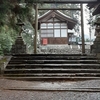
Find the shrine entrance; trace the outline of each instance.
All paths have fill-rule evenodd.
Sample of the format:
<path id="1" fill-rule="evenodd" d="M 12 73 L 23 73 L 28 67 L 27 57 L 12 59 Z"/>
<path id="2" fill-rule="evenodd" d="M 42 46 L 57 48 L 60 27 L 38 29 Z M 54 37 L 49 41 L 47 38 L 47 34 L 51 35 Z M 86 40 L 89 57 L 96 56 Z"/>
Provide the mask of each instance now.
<path id="1" fill-rule="evenodd" d="M 97 0 L 39 0 L 35 2 L 34 0 L 35 6 L 35 30 L 34 45 L 34 54 L 38 53 L 37 52 L 37 39 L 38 25 L 38 12 L 41 10 L 69 10 L 74 11 L 72 10 L 77 10 L 81 12 L 81 30 L 82 44 L 82 53 L 85 53 L 85 49 L 84 36 L 84 28 L 83 13 L 83 4 L 86 3 L 96 3 L 100 1 Z M 38 5 L 40 3 L 44 3 L 42 4 L 48 3 L 46 4 L 54 3 L 58 4 L 56 3 L 65 4 L 65 3 L 68 4 L 68 3 L 75 4 L 80 4 L 80 8 L 39 8 Z"/>
<path id="2" fill-rule="evenodd" d="M 34 54 L 16 54 L 11 57 L 11 59 L 3 72 L 3 76 L 8 79 L 15 79 L 35 81 L 35 80 L 44 81 L 48 81 L 46 80 L 53 81 L 60 81 L 60 79 L 62 83 L 62 80 L 73 81 L 71 80 L 77 81 L 81 80 L 100 79 L 100 62 L 99 62 L 97 57 L 93 55 L 83 54 L 85 53 L 84 38 L 84 30 L 83 11 L 83 3 L 96 3 L 97 1 L 97 0 L 38 0 L 38 1 L 38 2 L 34 2 L 35 4 L 35 29 L 34 48 Z M 38 7 L 38 6 L 39 1 L 41 1 L 44 3 L 76 3 L 80 4 L 80 8 L 76 9 L 77 8 L 69 8 L 71 9 L 65 8 L 61 10 L 77 10 L 81 11 L 81 25 L 82 43 L 82 54 L 36 54 L 37 52 L 37 42 L 38 24 L 38 11 L 41 10 L 46 10 Z M 99 31 L 98 28 L 100 28 L 98 23 L 94 23 L 97 24 L 97 31 L 100 33 L 100 29 Z M 55 8 L 48 8 L 48 10 L 55 10 Z M 59 10 L 61 8 L 56 8 L 56 10 Z M 98 41 L 99 39 L 100 35 L 97 39 Z M 20 24 L 21 26 L 24 24 Z M 33 0 L 29 0 L 31 1 Z M 61 24 L 60 25 L 61 27 Z M 98 1 L 99 2 L 99 0 Z"/>

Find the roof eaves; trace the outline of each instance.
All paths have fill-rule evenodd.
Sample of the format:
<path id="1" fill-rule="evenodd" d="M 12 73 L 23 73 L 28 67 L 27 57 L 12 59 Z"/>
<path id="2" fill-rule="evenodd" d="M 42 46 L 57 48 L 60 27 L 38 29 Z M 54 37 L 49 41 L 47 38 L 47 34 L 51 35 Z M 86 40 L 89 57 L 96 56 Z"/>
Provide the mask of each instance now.
<path id="1" fill-rule="evenodd" d="M 52 11 L 50 10 L 48 11 L 42 15 L 41 16 L 40 15 L 38 19 L 42 18 L 43 17 Z"/>
<path id="2" fill-rule="evenodd" d="M 64 16 L 64 17 L 68 19 L 72 22 L 75 21 L 73 22 L 77 23 L 77 20 L 73 19 L 72 17 L 68 16 L 67 15 L 63 13 L 58 10 L 57 11 L 57 12 Z"/>

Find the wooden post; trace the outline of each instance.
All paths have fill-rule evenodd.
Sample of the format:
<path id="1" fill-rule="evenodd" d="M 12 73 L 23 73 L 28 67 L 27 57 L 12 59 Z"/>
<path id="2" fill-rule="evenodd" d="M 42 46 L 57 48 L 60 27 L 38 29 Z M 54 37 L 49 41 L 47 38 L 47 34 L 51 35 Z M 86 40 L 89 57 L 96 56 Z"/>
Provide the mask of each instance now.
<path id="1" fill-rule="evenodd" d="M 34 54 L 37 54 L 37 38 L 38 26 L 38 4 L 36 4 L 35 7 L 35 29 L 34 42 Z"/>
<path id="2" fill-rule="evenodd" d="M 85 49 L 84 36 L 84 26 L 83 13 L 83 4 L 81 4 L 81 29 L 82 41 L 82 53 L 85 53 Z"/>

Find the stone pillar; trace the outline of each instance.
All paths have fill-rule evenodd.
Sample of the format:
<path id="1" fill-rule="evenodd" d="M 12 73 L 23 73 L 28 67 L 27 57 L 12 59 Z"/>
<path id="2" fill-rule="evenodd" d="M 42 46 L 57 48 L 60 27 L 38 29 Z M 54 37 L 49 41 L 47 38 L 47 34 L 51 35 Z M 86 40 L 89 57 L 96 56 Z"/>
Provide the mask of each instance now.
<path id="1" fill-rule="evenodd" d="M 95 30 L 96 35 L 95 33 L 96 36 L 95 40 L 92 46 L 91 47 L 91 52 L 96 54 L 99 53 L 100 53 L 100 17 L 99 19 L 98 17 L 97 22 L 95 22 L 96 27 Z"/>

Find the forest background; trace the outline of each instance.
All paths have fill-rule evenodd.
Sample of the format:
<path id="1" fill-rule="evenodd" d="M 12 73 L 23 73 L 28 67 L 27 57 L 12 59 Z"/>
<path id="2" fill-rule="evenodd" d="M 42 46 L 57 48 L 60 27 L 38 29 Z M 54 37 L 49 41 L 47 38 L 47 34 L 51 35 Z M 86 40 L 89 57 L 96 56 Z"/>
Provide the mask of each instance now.
<path id="1" fill-rule="evenodd" d="M 12 46 L 14 44 L 15 40 L 17 37 L 20 30 L 20 27 L 15 24 L 18 23 L 18 19 L 22 19 L 21 20 L 25 25 L 23 26 L 23 30 L 24 30 L 22 35 L 27 46 L 28 51 L 32 53 L 33 52 L 34 42 L 33 44 L 34 38 L 34 29 L 33 25 L 35 21 L 35 17 L 34 0 L 31 0 L 32 1 L 34 2 L 29 3 L 25 3 L 24 0 L 0 0 L 0 55 L 2 55 L 9 54 Z M 81 37 L 81 27 L 80 29 L 81 23 L 81 15 L 80 11 L 61 10 L 61 12 L 62 12 L 68 16 L 74 18 L 72 19 L 76 19 L 78 22 L 78 23 L 75 28 L 75 31 L 78 37 Z M 91 32 L 94 28 L 94 26 L 93 24 L 96 19 L 98 16 L 93 17 L 92 14 L 92 10 L 89 10 L 88 7 L 85 7 L 84 9 L 85 13 L 89 16 L 85 16 L 86 18 L 86 24 L 90 26 L 88 26 L 89 30 L 89 37 L 84 40 L 88 41 L 91 41 Z M 56 4 L 58 3 L 50 4 L 45 4 L 42 3 L 38 4 L 39 7 L 46 8 L 56 7 L 61 8 L 78 8 L 81 6 L 78 4 Z M 48 11 L 46 10 L 40 10 L 38 16 L 40 16 L 46 12 Z M 30 0 L 26 0 L 29 1 L 30 1 Z M 39 45 L 39 40 L 38 43 Z"/>

